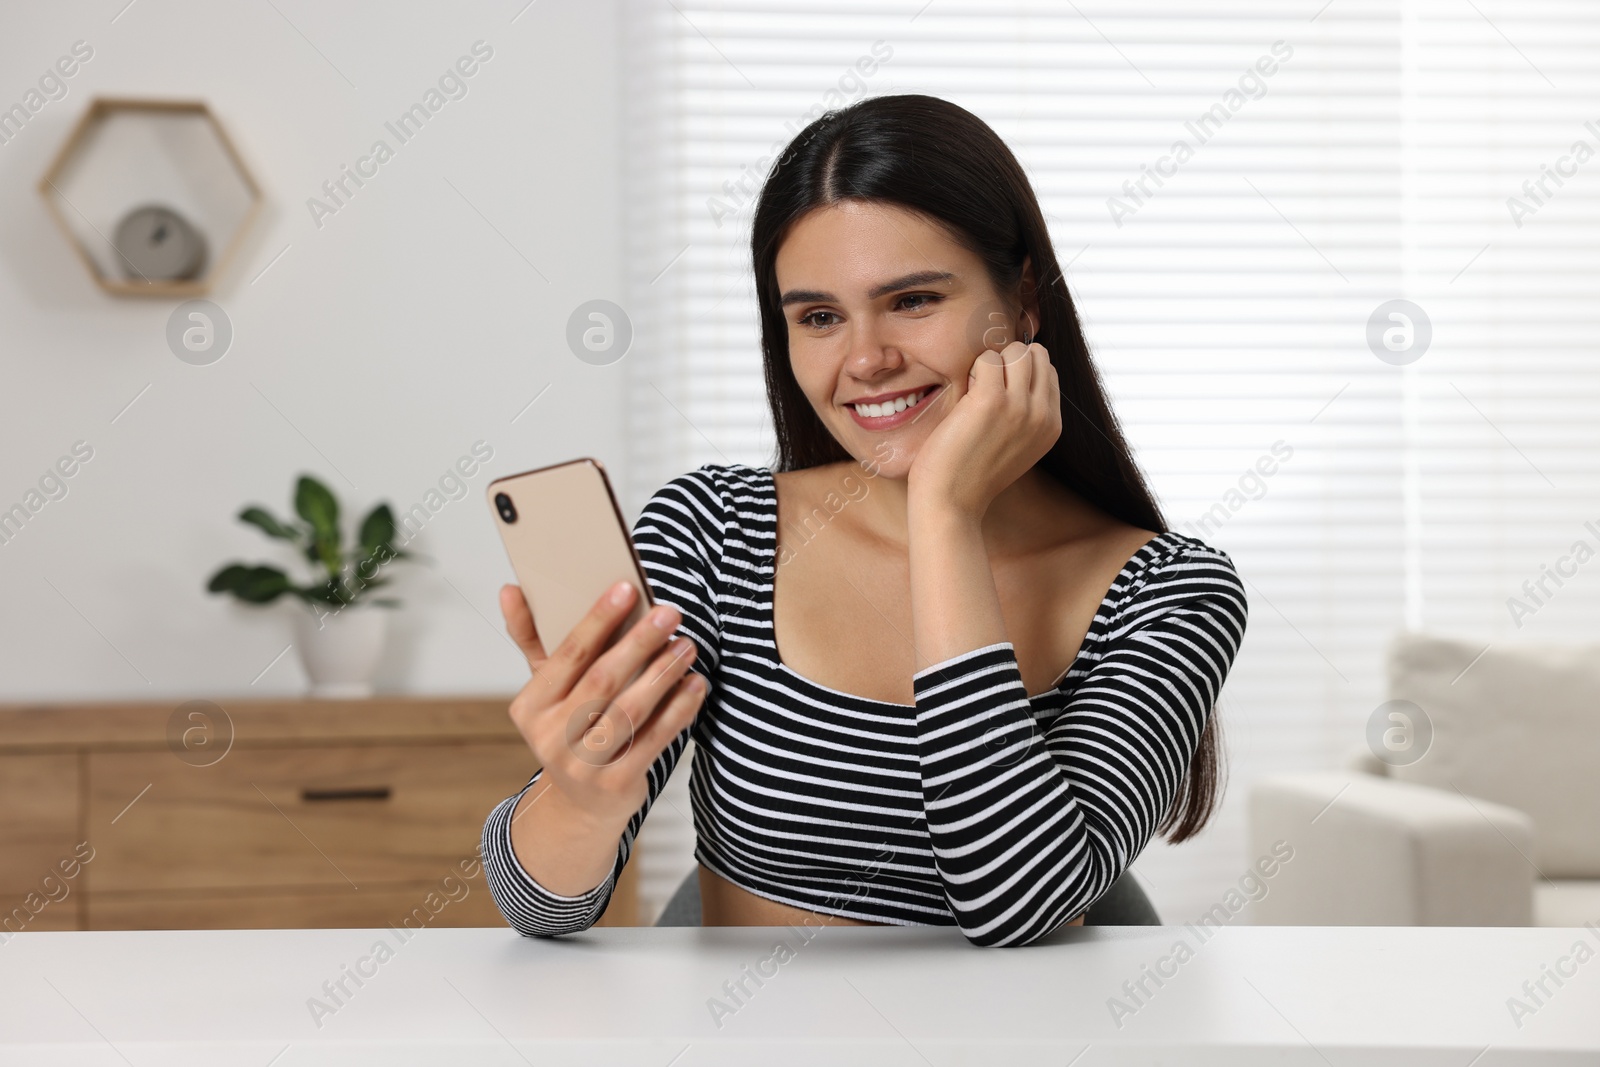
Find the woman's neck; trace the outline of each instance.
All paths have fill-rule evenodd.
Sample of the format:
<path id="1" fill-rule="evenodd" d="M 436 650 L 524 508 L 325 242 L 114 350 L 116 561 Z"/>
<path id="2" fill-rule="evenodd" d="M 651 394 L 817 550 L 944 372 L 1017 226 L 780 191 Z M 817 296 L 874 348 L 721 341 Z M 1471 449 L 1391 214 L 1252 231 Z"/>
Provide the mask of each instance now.
<path id="1" fill-rule="evenodd" d="M 1105 521 L 1099 512 L 1054 479 L 1035 467 L 998 494 L 985 513 L 983 524 L 985 541 L 991 553 L 1001 556 L 1026 554 Z M 870 491 L 863 499 L 859 517 L 872 536 L 903 549 L 909 545 L 908 481 L 880 475 L 869 481 Z"/>

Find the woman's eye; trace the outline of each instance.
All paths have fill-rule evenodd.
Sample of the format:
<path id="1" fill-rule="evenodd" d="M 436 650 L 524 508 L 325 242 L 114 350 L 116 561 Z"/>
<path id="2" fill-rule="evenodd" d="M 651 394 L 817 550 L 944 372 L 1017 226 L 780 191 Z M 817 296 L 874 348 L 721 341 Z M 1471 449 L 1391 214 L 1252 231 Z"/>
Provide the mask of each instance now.
<path id="1" fill-rule="evenodd" d="M 941 294 L 921 293 L 907 294 L 901 297 L 898 303 L 903 306 L 907 300 L 919 302 L 904 309 L 913 311 L 921 310 L 941 299 Z"/>
<path id="2" fill-rule="evenodd" d="M 815 328 L 824 328 L 833 323 L 823 323 L 814 321 L 817 316 L 833 316 L 833 312 L 818 310 L 807 314 L 798 319 L 798 324 L 805 326 L 811 326 Z"/>

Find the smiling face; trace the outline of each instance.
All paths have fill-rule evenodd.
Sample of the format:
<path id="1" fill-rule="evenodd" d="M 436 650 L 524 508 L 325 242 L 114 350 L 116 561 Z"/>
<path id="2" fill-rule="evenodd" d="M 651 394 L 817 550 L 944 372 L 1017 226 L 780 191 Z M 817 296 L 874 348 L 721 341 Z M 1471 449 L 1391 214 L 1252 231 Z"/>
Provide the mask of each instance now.
<path id="1" fill-rule="evenodd" d="M 920 446 L 966 390 L 971 367 L 984 347 L 998 349 L 1015 337 L 1016 305 L 997 294 L 981 259 L 924 216 L 895 205 L 844 201 L 814 210 L 794 224 L 775 257 L 775 271 L 787 327 L 790 362 L 795 378 L 825 426 L 855 460 L 873 463 L 886 477 L 905 478 Z"/>

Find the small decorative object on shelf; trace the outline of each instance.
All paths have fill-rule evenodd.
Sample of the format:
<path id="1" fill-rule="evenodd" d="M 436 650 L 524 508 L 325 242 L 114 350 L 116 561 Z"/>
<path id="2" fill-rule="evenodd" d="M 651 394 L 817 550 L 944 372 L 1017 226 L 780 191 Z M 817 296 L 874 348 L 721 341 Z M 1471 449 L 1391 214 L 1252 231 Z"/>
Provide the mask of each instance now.
<path id="1" fill-rule="evenodd" d="M 363 697 L 372 695 L 372 680 L 381 657 L 387 618 L 374 608 L 398 606 L 399 601 L 371 596 L 392 581 L 379 572 L 390 563 L 413 555 L 393 546 L 397 530 L 389 504 L 379 503 L 362 519 L 354 546 L 344 548 L 338 501 L 324 484 L 308 474 L 297 481 L 294 504 L 300 523 L 282 523 L 264 508 L 252 505 L 239 512 L 238 520 L 257 527 L 269 537 L 291 543 L 318 572 L 315 581 L 297 586 L 281 568 L 264 565 L 226 564 L 211 577 L 206 588 L 212 593 L 230 593 L 246 603 L 266 605 L 286 594 L 300 599 L 310 610 L 297 616 L 297 647 L 315 696 Z"/>
<path id="2" fill-rule="evenodd" d="M 205 294 L 239 246 L 262 201 L 260 189 L 218 121 L 204 102 L 95 98 L 38 184 L 39 190 L 55 220 L 99 287 L 114 294 L 190 298 Z"/>
<path id="3" fill-rule="evenodd" d="M 161 205 L 150 204 L 132 209 L 117 225 L 113 240 L 127 278 L 153 281 L 189 280 L 200 274 L 206 260 L 206 244 L 200 232 L 175 210 Z"/>

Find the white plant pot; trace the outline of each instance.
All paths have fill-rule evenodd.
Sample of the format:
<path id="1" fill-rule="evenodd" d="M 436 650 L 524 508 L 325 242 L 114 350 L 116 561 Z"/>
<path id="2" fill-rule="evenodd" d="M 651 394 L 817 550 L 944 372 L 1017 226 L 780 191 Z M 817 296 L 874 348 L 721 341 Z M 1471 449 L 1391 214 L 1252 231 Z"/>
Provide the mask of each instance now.
<path id="1" fill-rule="evenodd" d="M 310 696 L 326 698 L 358 698 L 372 696 L 373 682 L 383 650 L 387 631 L 388 613 L 384 608 L 358 605 L 318 614 L 305 609 L 296 613 L 296 647 L 306 673 L 312 683 Z"/>

